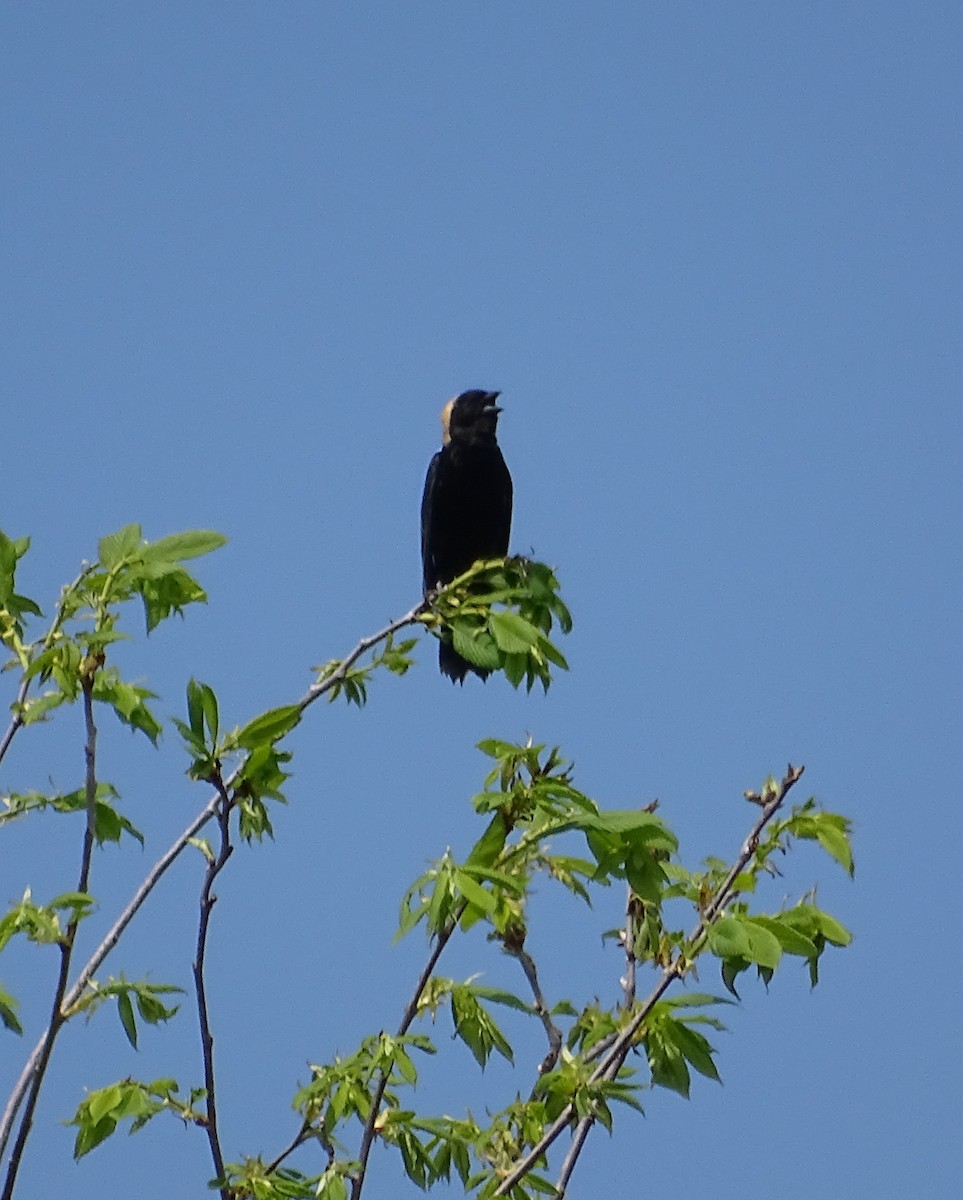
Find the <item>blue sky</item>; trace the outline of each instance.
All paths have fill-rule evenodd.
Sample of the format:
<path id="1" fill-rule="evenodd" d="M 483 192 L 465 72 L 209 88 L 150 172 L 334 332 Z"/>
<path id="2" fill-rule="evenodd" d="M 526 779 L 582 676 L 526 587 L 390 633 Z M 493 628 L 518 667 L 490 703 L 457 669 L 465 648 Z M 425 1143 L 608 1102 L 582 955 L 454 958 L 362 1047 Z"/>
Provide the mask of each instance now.
<path id="1" fill-rule="evenodd" d="M 0 14 L 3 486 L 0 528 L 34 538 L 21 585 L 47 606 L 103 533 L 139 521 L 148 537 L 195 526 L 224 531 L 230 545 L 198 568 L 211 603 L 122 651 L 125 668 L 158 690 L 163 715 L 180 715 L 190 673 L 215 686 L 228 724 L 301 695 L 316 663 L 337 656 L 419 598 L 417 507 L 444 400 L 469 386 L 502 389 L 501 441 L 517 489 L 512 548 L 555 564 L 576 625 L 564 648 L 572 668 L 545 697 L 514 694 L 502 678 L 456 690 L 437 675 L 431 643 L 408 678 L 378 681 L 365 713 L 316 706 L 295 737 L 295 774 L 271 844 L 237 852 L 219 888 L 211 962 L 228 1156 L 276 1150 L 294 1131 L 286 1105 L 306 1066 L 397 1020 L 424 956 L 418 941 L 390 946 L 399 896 L 429 858 L 469 847 L 479 827 L 468 803 L 486 768 L 473 744 L 488 735 L 561 744 L 581 787 L 607 808 L 659 801 L 690 862 L 735 853 L 752 817 L 740 794 L 789 761 L 806 763 L 805 791 L 856 822 L 857 881 L 803 847 L 768 897 L 771 908 L 809 888 L 855 932 L 851 951 L 827 954 L 817 990 L 790 964 L 766 993 L 750 982 L 718 1043 L 724 1088 L 698 1079 L 689 1104 L 666 1092 L 591 1141 L 573 1194 L 636 1197 L 678 1184 L 719 1198 L 901 1195 L 959 1193 L 960 970 L 952 930 L 961 832 L 955 775 L 963 708 L 960 525 L 961 398 L 960 59 L 963 13 L 957 4 L 518 4 L 8 4 Z M 209 1166 L 201 1136 L 172 1126 L 116 1139 L 74 1167 L 64 1119 L 88 1087 L 128 1074 L 198 1080 L 190 1004 L 177 1021 L 130 1050 L 111 1016 L 67 1033 L 44 1095 L 21 1194 L 99 1196 L 121 1172 L 143 1200 L 201 1186 Z M 104 766 L 149 841 L 145 853 L 104 851 L 93 882 L 106 920 L 206 796 L 185 782 L 172 735 L 159 756 L 105 721 Z M 180 863 L 106 970 L 189 984 L 199 862 Z M 551 985 L 583 999 L 617 985 L 619 965 L 595 934 L 615 923 L 619 896 L 587 919 L 546 893 L 534 919 Z M 74 834 L 50 825 L 4 831 L 0 900 L 51 893 L 75 875 Z M 0 787 L 78 786 L 83 760 L 68 714 L 3 763 Z M 26 1005 L 54 973 L 49 956 L 16 951 L 2 977 Z M 447 971 L 523 987 L 480 939 L 456 954 Z M 492 1096 L 467 1060 L 455 1081 L 425 1082 L 424 1106 Z M 376 1161 L 371 1196 L 399 1195 L 386 1156 Z M 18 1072 L 26 1048 L 3 1038 L 2 1077 Z"/>

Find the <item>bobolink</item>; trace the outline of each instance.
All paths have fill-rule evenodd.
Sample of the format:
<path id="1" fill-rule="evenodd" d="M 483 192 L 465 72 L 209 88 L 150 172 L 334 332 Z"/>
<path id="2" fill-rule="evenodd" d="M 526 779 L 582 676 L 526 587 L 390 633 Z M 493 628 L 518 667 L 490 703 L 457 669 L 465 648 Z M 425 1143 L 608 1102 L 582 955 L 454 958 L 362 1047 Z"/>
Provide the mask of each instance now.
<path id="1" fill-rule="evenodd" d="M 512 480 L 496 440 L 499 392 L 469 390 L 451 399 L 442 410 L 443 447 L 433 456 L 427 472 L 421 510 L 423 586 L 426 595 L 469 569 L 475 561 L 507 555 L 509 542 L 513 491 Z M 462 683 L 469 669 L 485 680 L 490 672 L 466 661 L 449 642 L 439 641 L 439 664 L 441 672 Z"/>

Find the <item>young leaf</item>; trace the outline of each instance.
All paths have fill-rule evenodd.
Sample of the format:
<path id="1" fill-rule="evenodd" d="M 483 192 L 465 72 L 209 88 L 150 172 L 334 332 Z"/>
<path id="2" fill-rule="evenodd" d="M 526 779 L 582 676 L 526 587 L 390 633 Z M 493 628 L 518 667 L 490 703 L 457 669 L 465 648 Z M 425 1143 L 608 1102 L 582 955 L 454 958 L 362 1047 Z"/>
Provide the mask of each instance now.
<path id="1" fill-rule="evenodd" d="M 144 547 L 142 558 L 148 562 L 162 562 L 177 563 L 204 555 L 224 546 L 228 539 L 223 535 L 214 531 L 204 530 L 193 530 L 166 536 Z"/>
<path id="2" fill-rule="evenodd" d="M 516 613 L 499 611 L 491 614 L 488 621 L 488 627 L 496 644 L 503 652 L 511 654 L 526 654 L 531 648 L 539 645 L 542 639 L 541 633 L 532 624 Z"/>
<path id="3" fill-rule="evenodd" d="M 301 718 L 301 709 L 296 705 L 288 705 L 266 711 L 241 728 L 235 736 L 236 745 L 251 750 L 265 743 L 273 743 L 285 735 L 298 724 Z"/>
<path id="4" fill-rule="evenodd" d="M 711 924 L 707 932 L 708 945 L 713 954 L 722 959 L 739 958 L 750 959 L 751 950 L 748 932 L 742 924 L 733 917 L 725 916 Z"/>
<path id="5" fill-rule="evenodd" d="M 118 1014 L 128 1040 L 133 1048 L 137 1050 L 137 1029 L 129 992 L 125 990 L 117 994 Z"/>
<path id="6" fill-rule="evenodd" d="M 140 548 L 142 541 L 142 531 L 140 525 L 130 524 L 113 533 L 102 538 L 98 545 L 99 562 L 105 569 L 110 570 L 118 565 L 123 559 L 132 555 Z"/>
<path id="7" fill-rule="evenodd" d="M 17 1006 L 17 1000 L 4 989 L 0 987 L 0 1022 L 7 1029 L 19 1035 L 23 1035 L 23 1029 L 17 1017 L 15 1010 Z"/>

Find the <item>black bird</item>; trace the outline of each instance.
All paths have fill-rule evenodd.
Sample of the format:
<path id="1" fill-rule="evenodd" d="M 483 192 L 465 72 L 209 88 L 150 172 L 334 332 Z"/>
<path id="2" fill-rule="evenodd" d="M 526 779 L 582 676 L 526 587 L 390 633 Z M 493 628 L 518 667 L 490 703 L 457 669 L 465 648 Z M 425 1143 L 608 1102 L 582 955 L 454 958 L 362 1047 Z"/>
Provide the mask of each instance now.
<path id="1" fill-rule="evenodd" d="M 512 509 L 513 486 L 511 477 L 496 440 L 499 392 L 469 390 L 451 399 L 442 410 L 443 448 L 433 456 L 427 473 L 421 511 L 423 586 L 426 595 L 469 569 L 475 561 L 504 556 L 508 550 Z M 469 669 L 485 680 L 490 672 L 466 661 L 448 642 L 439 642 L 439 668 L 454 681 L 463 682 Z"/>

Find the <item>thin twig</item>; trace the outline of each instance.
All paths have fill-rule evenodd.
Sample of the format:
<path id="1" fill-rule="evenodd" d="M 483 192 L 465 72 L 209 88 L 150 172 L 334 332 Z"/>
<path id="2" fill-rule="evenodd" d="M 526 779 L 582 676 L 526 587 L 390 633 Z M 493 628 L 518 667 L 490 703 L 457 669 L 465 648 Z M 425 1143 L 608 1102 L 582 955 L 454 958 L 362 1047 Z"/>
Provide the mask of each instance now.
<path id="1" fill-rule="evenodd" d="M 305 1121 L 298 1132 L 284 1149 L 265 1167 L 265 1175 L 269 1176 L 313 1135 L 310 1125 Z M 329 1166 L 333 1159 L 333 1155 L 329 1150 Z"/>
<path id="2" fill-rule="evenodd" d="M 29 1077 L 29 1086 L 17 1136 L 9 1160 L 2 1200 L 11 1200 L 23 1154 L 56 1038 L 66 1021 L 64 1002 L 79 921 L 76 917 L 69 922 L 59 946 L 61 959 L 48 1025 L 30 1061 L 33 1069 Z M 87 894 L 95 836 L 96 804 L 96 726 L 94 721 L 92 693 L 95 664 L 91 664 L 82 679 L 83 705 L 85 725 L 85 793 L 86 819 L 77 892 Z M 5 1148 L 15 1114 L 15 1109 L 9 1125 L 5 1130 L 0 1155 Z"/>
<path id="3" fill-rule="evenodd" d="M 638 1033 L 657 1002 L 673 983 L 684 976 L 691 961 L 699 951 L 710 926 L 735 893 L 735 882 L 757 849 L 762 831 L 782 805 L 788 792 L 803 774 L 804 768 L 790 765 L 780 785 L 765 801 L 762 812 L 745 841 L 739 855 L 686 941 L 687 953 L 680 952 L 671 964 L 665 967 L 658 983 L 632 1019 L 616 1036 L 609 1050 L 591 1076 L 589 1083 L 615 1079 Z M 573 1104 L 568 1104 L 536 1144 L 500 1182 L 493 1195 L 506 1195 L 532 1168 L 570 1124 L 574 1109 Z M 570 1176 L 585 1140 L 584 1136 L 567 1171 Z"/>
<path id="4" fill-rule="evenodd" d="M 422 600 L 402 617 L 394 620 L 376 633 L 360 640 L 353 650 L 344 658 L 333 672 L 311 686 L 297 705 L 302 711 L 344 679 L 349 669 L 362 654 L 401 629 L 416 623 L 429 606 L 427 600 Z"/>
<path id="5" fill-rule="evenodd" d="M 626 922 L 623 934 L 626 963 L 625 973 L 621 982 L 624 993 L 623 1007 L 628 1010 L 634 1003 L 636 995 L 637 977 L 637 961 L 635 945 L 642 902 L 633 892 L 631 885 L 627 885 Z"/>
<path id="6" fill-rule="evenodd" d="M 68 1013 L 81 997 L 96 972 L 113 949 L 161 878 L 197 834 L 216 814 L 220 798 L 216 791 L 198 814 L 156 862 L 89 959 L 63 998 L 62 1009 Z M 416 623 L 428 606 L 422 600 L 402 617 L 392 621 L 375 634 L 362 639 L 331 674 L 311 686 L 297 705 L 302 711 L 341 681 L 357 659 L 375 645 L 401 629 Z M 48 1027 L 35 1045 L 12 1091 L 0 1124 L 0 1159 L 4 1153 L 16 1116 L 36 1074 L 49 1056 L 50 1031 Z M 223 782 L 227 789 L 232 785 L 240 771 L 240 767 Z"/>
<path id="7" fill-rule="evenodd" d="M 541 988 L 535 963 L 522 944 L 505 941 L 505 952 L 518 959 L 532 992 L 534 1001 L 533 1009 L 543 1025 L 549 1045 L 549 1051 L 538 1066 L 539 1078 L 554 1069 L 561 1051 L 563 1040 L 563 1033 L 552 1020 L 550 1010 Z"/>
<path id="8" fill-rule="evenodd" d="M 21 682 L 13 704 L 13 715 L 0 743 L 0 762 L 3 759 L 15 735 L 24 723 L 21 709 L 26 699 L 32 679 L 25 677 Z"/>
<path id="9" fill-rule="evenodd" d="M 439 935 L 431 954 L 418 980 L 412 996 L 406 1008 L 397 1032 L 396 1037 L 404 1036 L 417 1015 L 421 997 L 447 944 L 456 928 L 462 909 L 458 910 L 451 918 Z M 358 1153 L 358 1169 L 352 1179 L 351 1200 L 360 1200 L 368 1161 L 374 1141 L 376 1125 L 381 1103 L 388 1083 L 388 1072 L 382 1071 L 379 1075 Z"/>
<path id="10" fill-rule="evenodd" d="M 206 1093 L 206 1121 L 204 1126 L 209 1142 L 216 1180 L 224 1179 L 224 1162 L 219 1139 L 213 1051 L 214 1041 L 211 1029 L 204 972 L 210 918 L 216 899 L 212 891 L 216 879 L 233 852 L 230 837 L 231 801 L 219 773 L 212 779 L 219 792 L 217 819 L 219 834 L 219 846 L 217 855 L 209 859 L 201 891 L 197 944 L 193 973 L 197 1001 Z M 225 1185 L 220 1192 L 222 1200 L 231 1200 L 230 1190 Z"/>

